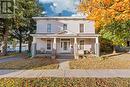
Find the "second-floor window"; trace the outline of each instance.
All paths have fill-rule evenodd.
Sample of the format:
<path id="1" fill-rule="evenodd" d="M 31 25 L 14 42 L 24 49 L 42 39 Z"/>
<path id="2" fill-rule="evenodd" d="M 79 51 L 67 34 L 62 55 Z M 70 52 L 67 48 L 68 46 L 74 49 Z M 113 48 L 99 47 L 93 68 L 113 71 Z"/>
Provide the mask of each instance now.
<path id="1" fill-rule="evenodd" d="M 63 24 L 63 30 L 67 30 L 67 24 Z"/>
<path id="2" fill-rule="evenodd" d="M 83 33 L 84 31 L 84 24 L 80 24 L 80 33 Z"/>
<path id="3" fill-rule="evenodd" d="M 51 31 L 51 24 L 47 24 L 47 32 L 50 33 Z"/>

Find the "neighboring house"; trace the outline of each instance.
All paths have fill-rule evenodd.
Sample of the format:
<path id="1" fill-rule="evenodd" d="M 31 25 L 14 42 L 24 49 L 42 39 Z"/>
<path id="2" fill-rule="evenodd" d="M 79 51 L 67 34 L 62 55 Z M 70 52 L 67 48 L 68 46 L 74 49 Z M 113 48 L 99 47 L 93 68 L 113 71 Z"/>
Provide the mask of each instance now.
<path id="1" fill-rule="evenodd" d="M 37 26 L 36 34 L 32 34 L 33 38 L 32 52 L 32 56 L 34 56 L 38 54 L 52 54 L 53 59 L 54 58 L 58 55 L 61 54 L 74 55 L 74 58 L 77 59 L 79 55 L 83 55 L 89 53 L 95 54 L 95 55 L 99 56 L 99 41 L 98 39 L 99 35 L 95 33 L 94 21 L 86 20 L 86 18 L 84 17 L 33 17 L 34 20 L 36 20 Z"/>
<path id="2" fill-rule="evenodd" d="M 19 44 L 17 43 L 14 47 L 13 44 L 9 44 L 9 42 L 7 46 L 7 51 L 10 52 L 19 52 Z M 28 49 L 28 44 L 22 44 L 22 52 L 29 50 Z M 2 44 L 0 44 L 0 53 L 2 49 Z"/>
<path id="3" fill-rule="evenodd" d="M 8 52 L 19 52 L 19 44 L 16 44 L 16 46 L 14 48 L 12 44 L 8 44 L 7 49 Z M 22 44 L 22 52 L 24 52 L 28 50 L 28 44 Z"/>

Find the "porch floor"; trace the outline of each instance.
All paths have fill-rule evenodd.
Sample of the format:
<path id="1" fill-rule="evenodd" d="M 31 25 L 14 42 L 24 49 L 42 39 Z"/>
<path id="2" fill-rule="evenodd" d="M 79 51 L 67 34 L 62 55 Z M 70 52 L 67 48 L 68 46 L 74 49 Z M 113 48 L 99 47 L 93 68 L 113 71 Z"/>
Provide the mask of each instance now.
<path id="1" fill-rule="evenodd" d="M 57 58 L 55 59 L 74 59 L 74 54 L 68 53 L 59 53 L 61 54 L 57 54 Z"/>
<path id="2" fill-rule="evenodd" d="M 74 54 L 68 53 L 60 53 L 56 55 L 56 59 L 74 59 Z M 51 57 L 53 55 L 51 54 L 38 54 L 35 56 L 41 57 L 46 56 L 47 57 Z"/>

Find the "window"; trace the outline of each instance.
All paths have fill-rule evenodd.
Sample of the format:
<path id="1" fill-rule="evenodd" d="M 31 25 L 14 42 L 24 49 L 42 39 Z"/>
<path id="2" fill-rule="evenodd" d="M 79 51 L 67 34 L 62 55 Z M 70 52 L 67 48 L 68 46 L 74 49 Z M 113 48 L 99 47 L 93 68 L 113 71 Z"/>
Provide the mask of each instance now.
<path id="1" fill-rule="evenodd" d="M 84 31 L 84 24 L 80 24 L 80 33 L 83 33 Z"/>
<path id="2" fill-rule="evenodd" d="M 84 48 L 84 40 L 81 40 L 80 43 L 80 49 L 83 50 Z"/>
<path id="3" fill-rule="evenodd" d="M 79 1 L 82 2 L 82 0 Z"/>
<path id="4" fill-rule="evenodd" d="M 51 40 L 47 40 L 47 50 L 51 50 Z"/>
<path id="5" fill-rule="evenodd" d="M 127 46 L 130 46 L 130 41 L 127 41 Z"/>
<path id="6" fill-rule="evenodd" d="M 63 24 L 63 30 L 67 30 L 67 24 Z"/>
<path id="7" fill-rule="evenodd" d="M 61 47 L 62 49 L 62 45 L 63 45 L 61 41 Z"/>
<path id="8" fill-rule="evenodd" d="M 50 33 L 51 31 L 51 24 L 47 24 L 47 32 Z"/>
<path id="9" fill-rule="evenodd" d="M 10 48 L 10 46 L 6 47 L 9 48 Z"/>

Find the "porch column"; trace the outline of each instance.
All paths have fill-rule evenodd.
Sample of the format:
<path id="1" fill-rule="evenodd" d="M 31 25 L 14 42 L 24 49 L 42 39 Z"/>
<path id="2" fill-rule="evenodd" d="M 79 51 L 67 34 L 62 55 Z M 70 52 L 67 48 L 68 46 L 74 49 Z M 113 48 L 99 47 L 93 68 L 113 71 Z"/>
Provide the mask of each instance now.
<path id="1" fill-rule="evenodd" d="M 54 38 L 53 45 L 53 50 L 52 55 L 52 59 L 55 59 L 56 57 L 56 38 Z"/>
<path id="2" fill-rule="evenodd" d="M 99 58 L 100 54 L 100 48 L 99 39 L 100 38 L 96 37 L 95 49 L 95 53 Z"/>
<path id="3" fill-rule="evenodd" d="M 32 52 L 32 56 L 33 58 L 36 54 L 36 37 L 33 37 L 32 47 L 32 51 L 31 54 Z"/>
<path id="4" fill-rule="evenodd" d="M 77 44 L 77 38 L 74 38 L 74 55 L 75 59 L 78 59 L 78 50 L 77 47 L 78 49 Z"/>

